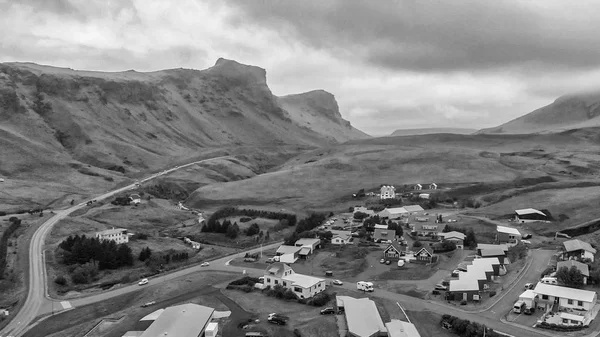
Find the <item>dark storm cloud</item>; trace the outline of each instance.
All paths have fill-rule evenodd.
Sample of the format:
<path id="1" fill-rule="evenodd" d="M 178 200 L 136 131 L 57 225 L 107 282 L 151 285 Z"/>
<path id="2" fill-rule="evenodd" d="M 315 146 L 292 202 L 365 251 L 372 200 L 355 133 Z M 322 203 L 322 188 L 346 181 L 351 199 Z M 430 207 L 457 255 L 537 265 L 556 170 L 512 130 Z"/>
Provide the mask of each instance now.
<path id="1" fill-rule="evenodd" d="M 459 0 L 447 1 L 418 0 L 403 1 L 375 0 L 371 1 L 351 0 L 296 1 L 266 0 L 248 0 L 244 1 L 230 1 L 231 6 L 238 8 L 245 19 L 235 17 L 236 26 L 245 21 L 275 28 L 301 39 L 307 44 L 320 48 L 344 47 L 364 61 L 389 68 L 422 71 L 437 71 L 475 69 L 492 69 L 517 66 L 539 65 L 566 68 L 575 67 L 580 69 L 600 65 L 600 24 L 591 18 L 600 12 L 593 2 L 579 1 L 560 8 L 551 1 L 530 2 L 508 1 L 469 1 Z"/>

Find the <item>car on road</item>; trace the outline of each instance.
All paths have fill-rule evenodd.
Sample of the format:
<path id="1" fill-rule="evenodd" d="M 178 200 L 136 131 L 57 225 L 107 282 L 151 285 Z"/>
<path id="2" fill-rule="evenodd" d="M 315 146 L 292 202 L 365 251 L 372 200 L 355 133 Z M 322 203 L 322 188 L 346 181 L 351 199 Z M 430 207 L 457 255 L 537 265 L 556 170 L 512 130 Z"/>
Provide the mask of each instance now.
<path id="1" fill-rule="evenodd" d="M 526 283 L 525 286 L 525 290 L 530 290 L 535 288 L 535 285 L 532 283 Z"/>
<path id="2" fill-rule="evenodd" d="M 143 279 L 137 283 L 141 286 L 144 285 L 145 285 L 149 283 L 149 280 L 146 278 Z"/>
<path id="3" fill-rule="evenodd" d="M 335 285 L 342 285 L 343 283 L 343 282 L 339 280 L 335 280 L 331 283 Z"/>
<path id="4" fill-rule="evenodd" d="M 435 285 L 435 290 L 447 290 L 448 288 L 444 285 L 440 283 L 439 283 Z"/>
<path id="5" fill-rule="evenodd" d="M 380 259 L 380 263 L 383 264 L 385 263 L 385 259 Z"/>
<path id="6" fill-rule="evenodd" d="M 389 261 L 388 259 L 385 263 L 386 265 L 390 265 L 391 263 L 390 259 Z"/>
<path id="7" fill-rule="evenodd" d="M 201 267 L 205 267 L 209 266 L 209 262 L 205 262 L 200 265 Z"/>
<path id="8" fill-rule="evenodd" d="M 320 312 L 321 315 L 331 314 L 335 314 L 335 309 L 332 307 L 329 307 L 322 309 Z"/>
<path id="9" fill-rule="evenodd" d="M 522 239 L 528 239 L 532 238 L 532 234 L 524 234 L 522 237 Z"/>
<path id="10" fill-rule="evenodd" d="M 153 301 L 149 301 L 151 302 L 144 303 L 141 307 L 147 307 L 155 304 L 157 302 Z"/>
<path id="11" fill-rule="evenodd" d="M 521 240 L 522 243 L 528 245 L 526 244 L 531 244 L 531 242 L 527 240 Z"/>

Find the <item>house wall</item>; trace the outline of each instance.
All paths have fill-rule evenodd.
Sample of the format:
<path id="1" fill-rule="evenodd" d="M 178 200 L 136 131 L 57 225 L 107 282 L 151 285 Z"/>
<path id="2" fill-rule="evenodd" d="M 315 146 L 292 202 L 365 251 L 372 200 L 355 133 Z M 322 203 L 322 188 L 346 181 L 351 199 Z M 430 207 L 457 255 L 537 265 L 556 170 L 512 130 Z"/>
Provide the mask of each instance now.
<path id="1" fill-rule="evenodd" d="M 586 311 L 590 311 L 593 307 L 593 303 L 587 302 L 582 302 L 582 306 L 579 306 L 578 301 L 572 300 L 572 303 L 569 304 L 569 300 L 566 298 L 560 298 L 559 301 L 559 306 L 575 309 L 575 308 L 580 309 L 585 309 Z"/>
<path id="2" fill-rule="evenodd" d="M 347 243 L 344 241 L 346 240 L 344 240 L 340 238 L 333 238 L 331 243 L 333 244 L 340 245 Z"/>
<path id="3" fill-rule="evenodd" d="M 286 287 L 290 289 L 296 293 L 300 298 L 310 298 L 326 289 L 325 281 L 322 281 L 311 287 L 309 288 L 304 288 L 291 285 L 287 285 Z"/>
<path id="4" fill-rule="evenodd" d="M 390 260 L 397 260 L 400 258 L 400 254 L 393 248 L 391 248 L 384 251 L 384 258 Z"/>
<path id="5" fill-rule="evenodd" d="M 479 290 L 473 290 L 471 291 L 461 291 L 451 292 L 450 295 L 450 299 L 457 301 L 462 301 L 466 295 L 466 301 L 473 301 L 473 295 L 475 295 L 479 294 Z"/>
<path id="6" fill-rule="evenodd" d="M 537 308 L 537 301 L 533 299 L 529 298 L 525 298 L 519 297 L 519 300 L 524 302 L 527 308 L 531 308 L 533 307 Z"/>

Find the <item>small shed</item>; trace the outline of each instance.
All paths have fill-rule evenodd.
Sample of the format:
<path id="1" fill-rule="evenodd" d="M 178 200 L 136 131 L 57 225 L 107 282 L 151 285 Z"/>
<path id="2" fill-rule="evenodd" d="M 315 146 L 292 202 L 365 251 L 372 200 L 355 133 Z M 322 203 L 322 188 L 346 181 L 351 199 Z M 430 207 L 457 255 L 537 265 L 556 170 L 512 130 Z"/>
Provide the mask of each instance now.
<path id="1" fill-rule="evenodd" d="M 205 331 L 205 337 L 216 337 L 218 332 L 218 323 L 215 322 L 211 322 L 207 324 Z"/>

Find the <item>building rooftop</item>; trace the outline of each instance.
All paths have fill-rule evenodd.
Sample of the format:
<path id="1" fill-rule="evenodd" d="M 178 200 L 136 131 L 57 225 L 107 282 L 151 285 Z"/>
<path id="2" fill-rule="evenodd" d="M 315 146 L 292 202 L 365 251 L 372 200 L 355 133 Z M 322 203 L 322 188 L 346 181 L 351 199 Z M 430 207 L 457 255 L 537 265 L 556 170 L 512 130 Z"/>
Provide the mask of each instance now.
<path id="1" fill-rule="evenodd" d="M 348 328 L 348 332 L 358 337 L 370 337 L 375 334 L 387 332 L 387 330 L 381 318 L 374 301 L 367 298 L 356 299 L 349 297 L 343 300 L 344 307 Z"/>
<path id="2" fill-rule="evenodd" d="M 515 210 L 515 213 L 518 215 L 534 214 L 538 214 L 544 216 L 546 216 L 546 214 L 538 210 L 531 208 L 525 208 L 527 209 L 523 209 Z"/>
<path id="3" fill-rule="evenodd" d="M 202 332 L 209 321 L 215 309 L 191 303 L 186 304 L 180 305 L 167 308 L 141 336 L 142 337 L 186 336 L 199 336 Z"/>
<path id="4" fill-rule="evenodd" d="M 466 235 L 460 232 L 454 231 L 449 231 L 451 232 L 441 233 L 440 232 L 439 236 L 443 236 L 445 239 L 452 238 L 457 238 L 463 240 L 465 239 Z"/>
<path id="5" fill-rule="evenodd" d="M 497 232 L 501 233 L 505 233 L 515 235 L 519 235 L 520 237 L 521 233 L 517 230 L 519 229 L 503 226 L 498 225 L 497 228 Z"/>
<path id="6" fill-rule="evenodd" d="M 493 266 L 494 265 L 499 265 L 501 264 L 498 258 L 496 257 L 484 257 L 486 258 L 481 257 L 483 258 L 473 260 L 473 264 L 488 264 Z"/>
<path id="7" fill-rule="evenodd" d="M 409 212 L 403 207 L 396 207 L 394 208 L 386 208 L 382 211 L 379 213 L 388 212 L 391 214 L 404 214 Z"/>
<path id="8" fill-rule="evenodd" d="M 306 275 L 293 273 L 293 274 L 286 276 L 282 277 L 282 280 L 285 280 L 290 282 L 294 285 L 304 288 L 309 288 L 325 280 L 323 279 Z"/>
<path id="9" fill-rule="evenodd" d="M 485 271 L 482 267 L 472 265 L 468 265 L 467 268 L 467 272 L 465 272 L 459 273 L 459 280 L 466 278 L 471 278 L 477 280 L 487 280 L 487 276 Z"/>
<path id="10" fill-rule="evenodd" d="M 319 244 L 320 243 L 320 239 L 316 238 L 303 238 L 296 241 L 295 244 L 297 246 L 301 245 L 302 246 Z"/>
<path id="11" fill-rule="evenodd" d="M 420 337 L 420 335 L 416 328 L 414 324 L 398 320 L 393 319 L 385 325 L 388 331 L 388 337 Z"/>
<path id="12" fill-rule="evenodd" d="M 492 256 L 499 256 L 506 255 L 506 251 L 500 248 L 492 248 L 488 249 L 483 249 L 480 251 L 480 255 L 483 257 Z"/>
<path id="13" fill-rule="evenodd" d="M 567 267 L 569 269 L 572 267 L 576 267 L 584 276 L 589 277 L 589 266 L 586 264 L 573 260 L 568 260 L 564 261 L 561 261 L 557 262 L 556 270 L 557 268 L 557 270 L 563 267 Z"/>
<path id="14" fill-rule="evenodd" d="M 528 289 L 519 296 L 519 298 L 530 299 L 534 299 L 537 295 L 533 290 Z"/>
<path id="15" fill-rule="evenodd" d="M 459 291 L 478 291 L 479 289 L 479 283 L 477 279 L 471 277 L 468 277 L 464 278 L 460 278 L 457 280 L 450 280 L 449 289 L 450 292 Z M 466 274 L 464 273 L 459 273 L 459 278 L 461 274 Z"/>
<path id="16" fill-rule="evenodd" d="M 267 267 L 266 272 L 266 274 L 274 275 L 277 277 L 281 277 L 283 276 L 285 271 L 289 271 L 290 269 L 293 273 L 293 269 L 286 264 L 282 262 L 276 262 Z"/>
<path id="17" fill-rule="evenodd" d="M 403 206 L 404 209 L 408 212 L 420 212 L 425 210 L 419 205 L 409 205 L 407 206 Z"/>
<path id="18" fill-rule="evenodd" d="M 106 230 L 98 232 L 96 234 L 103 235 L 120 234 L 127 231 L 127 229 L 119 228 L 115 228 Z"/>
<path id="19" fill-rule="evenodd" d="M 387 230 L 388 228 L 388 226 L 386 225 L 376 225 L 375 224 L 374 229 L 383 229 Z"/>
<path id="20" fill-rule="evenodd" d="M 301 249 L 301 247 L 284 245 L 282 245 L 277 249 L 276 253 L 281 254 L 291 254 L 299 252 Z"/>
<path id="21" fill-rule="evenodd" d="M 594 302 L 596 294 L 594 291 L 589 291 L 578 289 L 570 288 L 559 286 L 546 284 L 539 282 L 533 289 L 535 293 L 540 294 L 556 297 L 570 299 L 579 301 L 590 302 Z"/>
<path id="22" fill-rule="evenodd" d="M 564 312 L 561 312 L 560 315 L 561 318 L 566 319 L 572 320 L 580 322 L 583 322 L 585 318 L 585 316 L 576 315 Z"/>
<path id="23" fill-rule="evenodd" d="M 442 223 L 419 222 L 418 222 L 410 225 L 414 231 L 429 232 L 435 233 L 442 232 L 446 225 Z"/>
<path id="24" fill-rule="evenodd" d="M 301 250 L 299 251 L 299 255 L 309 255 L 311 251 L 311 247 L 301 247 Z"/>
<path id="25" fill-rule="evenodd" d="M 159 309 L 143 317 L 140 321 L 148 321 L 146 320 L 152 321 L 156 320 L 164 311 L 166 309 Z"/>
<path id="26" fill-rule="evenodd" d="M 505 244 L 484 244 L 481 243 L 477 244 L 477 249 L 481 249 L 482 250 L 484 249 L 499 248 L 505 251 L 508 251 L 508 246 Z"/>
<path id="27" fill-rule="evenodd" d="M 343 234 L 339 233 L 341 234 L 334 234 L 332 237 L 332 239 L 338 237 L 342 239 L 347 241 L 348 240 L 351 238 L 351 234 Z"/>
<path id="28" fill-rule="evenodd" d="M 489 259 L 474 259 L 473 262 L 472 266 L 479 268 L 486 272 L 493 272 L 494 270 L 491 263 L 489 261 L 485 261 Z M 477 261 L 481 261 L 482 262 L 477 262 Z"/>
<path id="29" fill-rule="evenodd" d="M 393 242 L 386 247 L 386 251 L 390 246 L 392 246 L 399 252 L 405 251 L 406 250 L 401 244 L 400 246 L 400 242 L 396 240 L 394 240 Z"/>
<path id="30" fill-rule="evenodd" d="M 567 252 L 582 250 L 595 254 L 597 252 L 589 243 L 576 239 L 572 239 L 574 240 L 570 240 L 563 242 L 564 247 Z"/>

